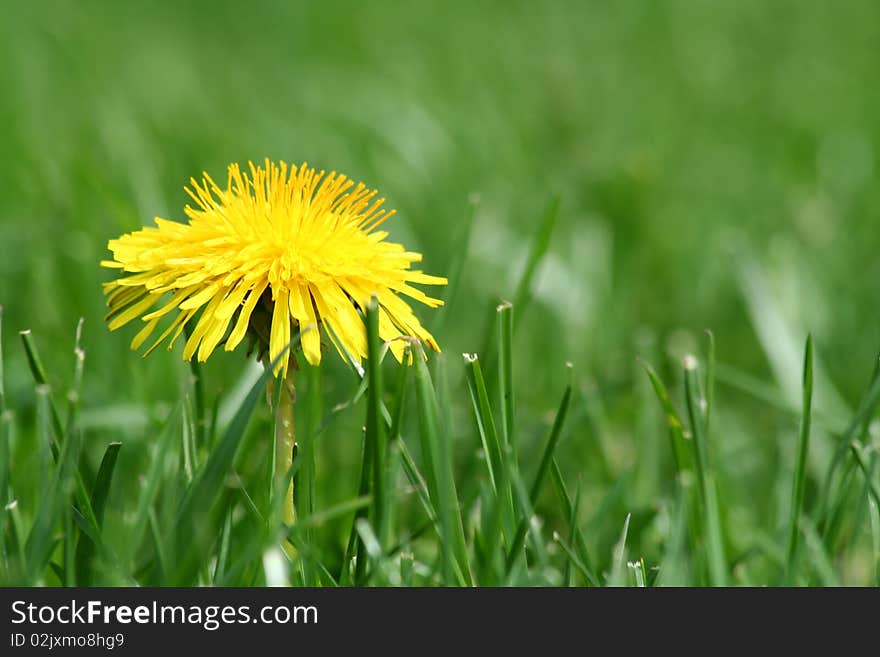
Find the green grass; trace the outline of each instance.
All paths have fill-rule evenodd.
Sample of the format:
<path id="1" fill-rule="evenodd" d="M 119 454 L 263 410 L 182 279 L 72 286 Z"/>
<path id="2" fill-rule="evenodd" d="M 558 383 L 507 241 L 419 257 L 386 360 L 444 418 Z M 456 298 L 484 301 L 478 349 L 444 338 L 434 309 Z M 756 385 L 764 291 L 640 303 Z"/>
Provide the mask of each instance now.
<path id="1" fill-rule="evenodd" d="M 200 0 L 193 3 L 12 3 L 0 24 L 0 330 L 0 584 L 352 585 L 877 585 L 880 581 L 880 475 L 876 424 L 880 392 L 880 177 L 880 91 L 874 81 L 880 10 L 875 2 L 609 3 L 347 3 L 270 3 L 244 17 L 235 2 Z M 367 314 L 370 360 L 362 373 L 328 352 L 320 368 L 301 362 L 296 377 L 295 525 L 284 527 L 274 468 L 274 427 L 261 368 L 235 351 L 194 367 L 162 349 L 143 360 L 127 348 L 136 329 L 107 332 L 100 286 L 107 240 L 161 217 L 181 220 L 185 181 L 204 170 L 220 179 L 228 162 L 268 157 L 336 169 L 378 188 L 398 214 L 386 224 L 392 239 L 424 254 L 424 271 L 450 278 L 441 310 L 416 309 L 444 349 L 403 368 L 387 355 Z"/>

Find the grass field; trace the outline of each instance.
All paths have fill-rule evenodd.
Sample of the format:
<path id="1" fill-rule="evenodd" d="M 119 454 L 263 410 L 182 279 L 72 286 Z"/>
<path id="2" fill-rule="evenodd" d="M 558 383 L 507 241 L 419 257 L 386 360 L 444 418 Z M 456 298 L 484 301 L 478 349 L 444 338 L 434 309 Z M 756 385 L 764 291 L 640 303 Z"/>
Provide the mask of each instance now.
<path id="1" fill-rule="evenodd" d="M 215 0 L 186 3 L 7 2 L 0 21 L 0 475 L 0 585 L 876 585 L 880 580 L 880 427 L 874 418 L 880 398 L 880 178 L 880 87 L 875 83 L 880 7 L 876 2 L 704 2 L 266 3 L 258 9 Z M 273 480 L 273 423 L 261 368 L 237 349 L 195 367 L 161 348 L 145 360 L 128 348 L 134 326 L 110 334 L 103 321 L 106 241 L 150 223 L 155 216 L 182 221 L 186 181 L 204 171 L 222 180 L 227 164 L 269 157 L 336 170 L 380 189 L 398 214 L 385 225 L 392 239 L 424 254 L 424 271 L 449 277 L 442 310 L 416 309 L 444 350 L 413 367 L 398 367 L 390 356 L 361 375 L 335 357 L 297 372 L 296 523 L 285 529 Z"/>

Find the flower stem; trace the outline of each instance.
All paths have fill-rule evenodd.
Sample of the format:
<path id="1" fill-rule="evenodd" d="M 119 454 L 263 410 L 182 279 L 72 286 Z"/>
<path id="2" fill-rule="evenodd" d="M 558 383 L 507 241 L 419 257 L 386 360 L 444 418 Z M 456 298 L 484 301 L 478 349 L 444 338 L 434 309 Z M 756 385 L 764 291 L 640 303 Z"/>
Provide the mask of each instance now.
<path id="1" fill-rule="evenodd" d="M 289 369 L 285 378 L 281 382 L 282 388 L 275 416 L 275 470 L 276 490 L 283 492 L 282 522 L 287 525 L 292 525 L 295 519 L 293 489 L 293 483 L 292 479 L 288 481 L 288 474 L 292 466 L 296 444 L 293 407 L 296 396 L 292 369 Z"/>

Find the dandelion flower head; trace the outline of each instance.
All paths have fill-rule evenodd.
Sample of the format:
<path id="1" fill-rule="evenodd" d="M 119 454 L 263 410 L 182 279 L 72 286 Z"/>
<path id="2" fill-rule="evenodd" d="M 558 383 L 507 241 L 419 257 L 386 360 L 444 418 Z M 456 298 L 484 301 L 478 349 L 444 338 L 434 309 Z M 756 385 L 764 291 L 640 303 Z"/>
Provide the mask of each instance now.
<path id="1" fill-rule="evenodd" d="M 230 352 L 248 335 L 272 361 L 283 355 L 296 331 L 301 331 L 300 346 L 307 361 L 316 366 L 322 359 L 321 339 L 324 335 L 344 359 L 360 362 L 368 352 L 362 312 L 373 294 L 379 303 L 379 334 L 400 361 L 406 348 L 400 336 L 413 336 L 439 352 L 436 341 L 421 324 L 402 295 L 434 308 L 443 304 L 411 284 L 443 285 L 447 279 L 410 268 L 423 257 L 385 239 L 388 233 L 377 228 L 392 215 L 376 192 L 340 174 L 268 161 L 262 166 L 249 165 L 247 172 L 236 164 L 229 165 L 225 190 L 204 173 L 201 183 L 192 178 L 186 190 L 196 205 L 186 205 L 187 224 L 156 218 L 155 225 L 124 235 L 107 243 L 114 259 L 101 262 L 103 266 L 120 270 L 120 277 L 103 285 L 107 297 L 109 329 L 115 330 L 139 317 L 145 324 L 130 343 L 137 351 L 163 323 L 163 328 L 144 356 L 165 341 L 170 350 L 188 323 L 190 328 L 183 352 L 183 359 L 205 361 L 220 344 Z M 274 374 L 286 374 L 289 358 L 279 359 Z"/>

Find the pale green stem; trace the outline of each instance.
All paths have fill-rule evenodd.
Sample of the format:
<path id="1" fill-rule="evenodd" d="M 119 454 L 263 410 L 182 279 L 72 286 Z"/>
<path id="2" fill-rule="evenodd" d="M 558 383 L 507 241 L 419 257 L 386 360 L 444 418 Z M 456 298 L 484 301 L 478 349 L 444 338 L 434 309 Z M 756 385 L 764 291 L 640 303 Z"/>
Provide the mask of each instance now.
<path id="1" fill-rule="evenodd" d="M 277 490 L 281 490 L 292 466 L 296 442 L 295 437 L 294 416 L 295 390 L 292 367 L 287 373 L 286 377 L 281 381 L 282 389 L 275 417 L 275 474 Z M 282 521 L 288 526 L 293 524 L 295 519 L 293 491 L 293 483 L 291 479 L 284 490 L 284 498 L 282 510 Z"/>

